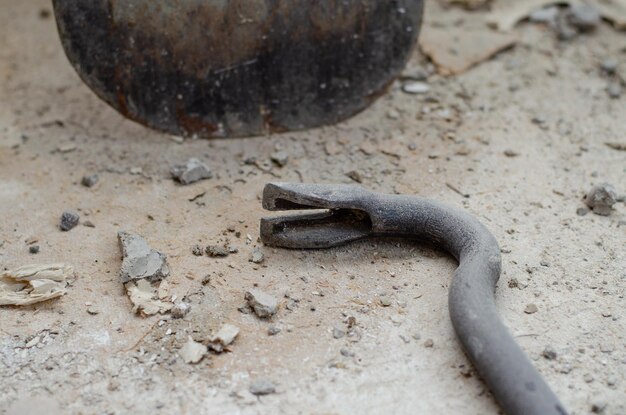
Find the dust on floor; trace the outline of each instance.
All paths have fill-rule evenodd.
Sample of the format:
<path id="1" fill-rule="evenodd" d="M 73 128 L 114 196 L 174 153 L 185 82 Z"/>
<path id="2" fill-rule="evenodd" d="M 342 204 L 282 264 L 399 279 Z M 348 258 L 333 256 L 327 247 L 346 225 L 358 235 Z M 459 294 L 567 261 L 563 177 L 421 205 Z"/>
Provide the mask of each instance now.
<path id="1" fill-rule="evenodd" d="M 80 81 L 64 57 L 47 1 L 1 2 L 0 11 L 0 264 L 3 270 L 33 263 L 69 263 L 77 274 L 63 298 L 21 308 L 2 308 L 0 323 L 0 413 L 23 413 L 28 406 L 66 413 L 299 413 L 368 414 L 397 413 L 496 414 L 499 409 L 461 351 L 447 316 L 447 289 L 456 264 L 441 252 L 420 245 L 395 241 L 367 241 L 328 251 L 303 252 L 268 249 L 258 242 L 261 190 L 268 181 L 361 183 L 372 190 L 429 196 L 462 207 L 479 217 L 501 242 L 504 271 L 497 290 L 498 305 L 506 324 L 572 413 L 626 413 L 626 334 L 624 294 L 626 283 L 626 208 L 621 201 L 610 216 L 578 215 L 584 194 L 595 184 L 611 182 L 622 196 L 626 191 L 626 154 L 619 145 L 626 140 L 626 96 L 611 98 L 606 90 L 610 80 L 601 66 L 608 58 L 616 59 L 623 78 L 626 73 L 626 36 L 606 23 L 564 42 L 547 25 L 523 23 L 515 27 L 516 46 L 455 77 L 441 77 L 417 50 L 408 67 L 428 70 L 427 87 L 419 94 L 404 93 L 400 81 L 367 111 L 337 126 L 259 138 L 228 140 L 180 140 L 148 130 L 126 120 L 98 100 Z M 169 258 L 171 294 L 191 304 L 183 319 L 137 316 L 117 276 L 122 262 L 116 234 L 121 230 L 136 232 Z M 190 339 L 205 341 L 226 322 L 241 329 L 228 352 L 206 356 L 196 366 L 185 363 L 178 352 Z M 469 12 L 428 2 L 426 27 L 476 27 L 475 20 L 488 14 L 484 9 Z M 185 187 L 170 178 L 170 167 L 196 156 L 210 166 L 214 177 Z M 256 287 L 281 300 L 280 311 L 269 321 L 245 312 L 245 292 Z M 225 257 L 193 256 L 193 246 L 230 245 L 237 251 Z M 78 212 L 81 223 L 66 233 L 59 230 L 59 220 L 64 211 Z M 100 176 L 91 187 L 81 184 L 84 175 Z M 250 262 L 254 249 L 262 250 L 263 261 Z"/>

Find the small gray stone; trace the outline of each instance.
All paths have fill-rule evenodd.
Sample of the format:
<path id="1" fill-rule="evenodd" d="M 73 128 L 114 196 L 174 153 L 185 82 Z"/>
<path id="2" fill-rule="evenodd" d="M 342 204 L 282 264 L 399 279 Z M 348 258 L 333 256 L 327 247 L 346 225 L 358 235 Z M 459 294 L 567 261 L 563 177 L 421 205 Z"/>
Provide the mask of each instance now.
<path id="1" fill-rule="evenodd" d="M 177 318 L 183 318 L 188 314 L 190 310 L 190 306 L 186 303 L 181 301 L 181 302 L 177 303 L 172 307 L 171 312 L 172 317 Z"/>
<path id="2" fill-rule="evenodd" d="M 576 212 L 578 216 L 584 216 L 588 214 L 590 210 L 584 207 L 580 207 L 582 208 L 578 208 Z"/>
<path id="3" fill-rule="evenodd" d="M 254 311 L 257 316 L 261 318 L 269 318 L 276 314 L 278 310 L 278 302 L 276 298 L 258 289 L 252 289 L 245 293 L 245 298 L 248 304 Z"/>
<path id="4" fill-rule="evenodd" d="M 345 348 L 342 348 L 340 351 L 341 355 L 345 357 L 352 357 L 356 354 L 355 353 Z"/>
<path id="5" fill-rule="evenodd" d="M 392 305 L 392 302 L 390 298 L 386 296 L 382 296 L 378 299 L 380 300 L 380 304 L 384 307 L 388 307 Z"/>
<path id="6" fill-rule="evenodd" d="M 80 218 L 78 214 L 72 211 L 67 211 L 62 214 L 59 227 L 63 231 L 68 231 L 72 229 L 78 225 Z"/>
<path id="7" fill-rule="evenodd" d="M 613 81 L 608 84 L 607 88 L 607 92 L 610 98 L 615 99 L 619 98 L 621 96 L 622 92 L 622 87 L 619 81 Z"/>
<path id="8" fill-rule="evenodd" d="M 595 186 L 588 192 L 584 199 L 585 204 L 597 215 L 606 216 L 610 215 L 613 209 L 612 207 L 617 201 L 617 193 L 614 187 L 606 182 Z"/>
<path id="9" fill-rule="evenodd" d="M 222 246 L 216 245 L 210 245 L 206 247 L 205 251 L 209 257 L 226 257 L 230 254 L 229 253 L 228 249 Z"/>
<path id="10" fill-rule="evenodd" d="M 548 346 L 546 347 L 545 347 L 542 353 L 542 355 L 545 359 L 550 360 L 555 360 L 557 356 L 557 354 L 555 350 L 552 347 Z"/>
<path id="11" fill-rule="evenodd" d="M 600 66 L 603 71 L 610 75 L 614 74 L 616 72 L 618 65 L 618 61 L 614 58 L 606 58 L 601 62 Z"/>
<path id="12" fill-rule="evenodd" d="M 151 282 L 159 281 L 169 276 L 170 272 L 165 255 L 149 247 L 147 243 L 141 236 L 120 230 L 118 237 L 122 252 L 123 260 L 119 276 L 121 282 L 124 283 L 134 280 L 146 279 Z"/>
<path id="13" fill-rule="evenodd" d="M 283 167 L 287 165 L 289 160 L 289 154 L 284 151 L 280 151 L 273 153 L 271 156 L 272 161 L 277 165 L 280 167 Z"/>
<path id="14" fill-rule="evenodd" d="M 363 181 L 363 177 L 361 173 L 355 170 L 354 170 L 347 172 L 345 175 L 354 181 L 358 183 L 362 183 Z"/>
<path id="15" fill-rule="evenodd" d="M 534 304 L 529 304 L 525 307 L 524 312 L 527 314 L 533 314 L 537 312 L 538 311 L 538 307 Z"/>
<path id="16" fill-rule="evenodd" d="M 273 325 L 268 328 L 268 335 L 273 336 L 278 334 L 283 330 L 279 327 Z"/>
<path id="17" fill-rule="evenodd" d="M 40 252 L 40 248 L 39 245 L 33 245 L 29 247 L 29 253 L 32 254 L 36 254 Z"/>
<path id="18" fill-rule="evenodd" d="M 333 330 L 333 338 L 338 339 L 342 338 L 346 335 L 346 331 L 341 328 L 337 327 L 334 327 Z"/>
<path id="19" fill-rule="evenodd" d="M 568 19 L 571 25 L 581 31 L 589 31 L 595 29 L 599 25 L 601 16 L 597 8 L 589 4 L 583 4 L 577 4 L 570 7 L 568 14 Z"/>
<path id="20" fill-rule="evenodd" d="M 259 379 L 252 383 L 249 388 L 250 393 L 256 396 L 268 395 L 276 392 L 275 386 L 270 380 L 266 379 Z"/>
<path id="21" fill-rule="evenodd" d="M 94 186 L 98 183 L 99 179 L 99 178 L 98 174 L 90 174 L 92 175 L 87 175 L 82 178 L 81 183 L 84 187 L 90 188 Z"/>
<path id="22" fill-rule="evenodd" d="M 191 184 L 205 179 L 209 179 L 213 177 L 213 175 L 209 167 L 196 158 L 190 158 L 185 164 L 177 165 L 171 169 L 171 174 L 174 179 L 184 185 Z"/>
<path id="23" fill-rule="evenodd" d="M 260 248 L 256 247 L 257 248 L 254 248 L 251 254 L 249 261 L 254 263 L 257 264 L 261 264 L 264 260 L 264 254 Z"/>

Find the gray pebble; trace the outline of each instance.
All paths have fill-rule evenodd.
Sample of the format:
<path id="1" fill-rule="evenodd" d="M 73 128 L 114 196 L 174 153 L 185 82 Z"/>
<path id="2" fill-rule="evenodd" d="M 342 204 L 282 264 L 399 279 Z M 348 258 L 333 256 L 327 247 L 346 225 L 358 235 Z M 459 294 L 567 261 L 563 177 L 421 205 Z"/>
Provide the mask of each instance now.
<path id="1" fill-rule="evenodd" d="M 213 175 L 209 167 L 196 158 L 191 158 L 184 164 L 174 166 L 171 170 L 171 174 L 174 179 L 184 185 L 191 184 L 205 179 L 209 179 L 213 177 Z"/>
<path id="2" fill-rule="evenodd" d="M 264 260 L 264 254 L 260 248 L 256 247 L 257 248 L 254 248 L 251 254 L 249 261 L 254 263 L 257 264 L 261 264 Z"/>
<path id="3" fill-rule="evenodd" d="M 280 151 L 273 153 L 271 156 L 272 161 L 278 165 L 279 167 L 283 167 L 287 165 L 289 160 L 289 154 L 284 151 Z"/>
<path id="4" fill-rule="evenodd" d="M 345 348 L 342 348 L 340 351 L 341 355 L 345 357 L 352 357 L 356 354 L 355 353 Z"/>
<path id="5" fill-rule="evenodd" d="M 216 245 L 210 245 L 206 247 L 205 251 L 209 257 L 226 257 L 230 254 L 229 253 L 228 249 L 222 246 Z"/>
<path id="6" fill-rule="evenodd" d="M 578 216 L 584 216 L 588 214 L 590 210 L 584 207 L 580 207 L 582 208 L 578 208 L 576 212 Z"/>
<path id="7" fill-rule="evenodd" d="M 179 319 L 184 317 L 188 314 L 190 310 L 190 306 L 186 303 L 181 301 L 173 306 L 171 310 L 171 316 L 175 318 L 179 318 Z"/>
<path id="8" fill-rule="evenodd" d="M 267 395 L 275 393 L 276 391 L 275 385 L 271 381 L 267 379 L 259 379 L 252 383 L 249 388 L 250 393 L 257 396 Z"/>
<path id="9" fill-rule="evenodd" d="M 33 245 L 29 247 L 29 253 L 32 254 L 36 254 L 40 252 L 40 248 L 39 245 Z"/>
<path id="10" fill-rule="evenodd" d="M 557 357 L 557 353 L 552 347 L 548 346 L 543 350 L 542 355 L 543 357 L 548 360 L 555 360 Z"/>
<path id="11" fill-rule="evenodd" d="M 342 338 L 346 335 L 346 331 L 338 327 L 334 327 L 332 332 L 333 336 L 333 338 L 338 339 Z"/>
<path id="12" fill-rule="evenodd" d="M 568 14 L 568 20 L 574 27 L 581 31 L 589 31 L 594 29 L 600 24 L 600 14 L 597 8 L 588 4 L 577 4 L 570 7 Z"/>
<path id="13" fill-rule="evenodd" d="M 72 211 L 67 211 L 62 214 L 59 227 L 63 231 L 68 231 L 72 229 L 78 225 L 80 218 L 78 214 Z"/>
<path id="14" fill-rule="evenodd" d="M 268 328 L 268 335 L 273 336 L 279 334 L 282 330 L 280 327 L 273 325 Z"/>
<path id="15" fill-rule="evenodd" d="M 603 71 L 610 75 L 614 74 L 616 72 L 618 65 L 618 61 L 614 58 L 607 58 L 602 61 L 600 66 Z"/>
<path id="16" fill-rule="evenodd" d="M 608 216 L 613 211 L 612 206 L 617 202 L 617 193 L 614 187 L 606 182 L 595 186 L 588 192 L 584 199 L 585 204 L 597 215 Z"/>
<path id="17" fill-rule="evenodd" d="M 613 81 L 608 84 L 607 88 L 607 92 L 610 98 L 615 99 L 619 98 L 621 96 L 622 92 L 622 87 L 619 81 Z"/>
<path id="18" fill-rule="evenodd" d="M 90 174 L 92 175 L 87 175 L 82 178 L 81 183 L 84 187 L 90 188 L 96 185 L 97 184 L 99 180 L 99 176 L 96 174 Z"/>
<path id="19" fill-rule="evenodd" d="M 525 307 L 524 312 L 527 314 L 533 314 L 537 312 L 538 311 L 538 307 L 534 304 L 529 304 Z"/>

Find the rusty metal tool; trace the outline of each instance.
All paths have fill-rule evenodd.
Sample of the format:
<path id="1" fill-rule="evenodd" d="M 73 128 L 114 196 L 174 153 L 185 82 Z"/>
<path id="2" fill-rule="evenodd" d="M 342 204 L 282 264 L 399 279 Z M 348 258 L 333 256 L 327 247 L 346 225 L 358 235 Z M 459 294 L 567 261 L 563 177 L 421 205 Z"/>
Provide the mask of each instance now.
<path id="1" fill-rule="evenodd" d="M 262 241 L 269 246 L 297 249 L 328 248 L 369 237 L 390 237 L 416 239 L 429 242 L 442 248 L 456 258 L 459 263 L 449 290 L 449 310 L 452 323 L 463 348 L 505 412 L 510 415 L 567 415 L 566 411 L 558 399 L 515 341 L 499 317 L 495 302 L 495 288 L 501 272 L 500 249 L 494 236 L 473 216 L 463 211 L 432 200 L 410 196 L 376 194 L 359 186 L 338 185 L 273 183 L 266 185 L 263 195 L 263 207 L 271 211 L 292 210 L 326 210 L 322 212 L 262 219 L 260 228 Z"/>
<path id="2" fill-rule="evenodd" d="M 404 66 L 416 41 L 421 23 L 423 0 L 99 0 L 53 0 L 58 30 L 68 58 L 84 82 L 102 99 L 126 117 L 153 128 L 178 135 L 210 137 L 247 136 L 310 128 L 338 122 L 362 110 L 382 94 Z"/>

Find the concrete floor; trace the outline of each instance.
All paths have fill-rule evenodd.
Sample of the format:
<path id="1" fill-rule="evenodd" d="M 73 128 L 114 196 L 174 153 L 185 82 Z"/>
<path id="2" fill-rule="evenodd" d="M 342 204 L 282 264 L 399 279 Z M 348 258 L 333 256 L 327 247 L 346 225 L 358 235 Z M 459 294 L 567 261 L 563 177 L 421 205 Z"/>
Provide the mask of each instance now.
<path id="1" fill-rule="evenodd" d="M 52 413 L 97 414 L 148 413 L 272 414 L 497 414 L 500 410 L 460 349 L 447 314 L 447 289 L 456 264 L 443 253 L 420 245 L 395 241 L 367 241 L 328 251 L 297 252 L 262 248 L 266 258 L 261 266 L 247 261 L 258 240 L 258 221 L 264 214 L 258 199 L 264 184 L 271 181 L 352 182 L 346 173 L 358 171 L 364 186 L 377 191 L 429 196 L 463 208 L 479 217 L 499 240 L 503 251 L 503 272 L 496 295 L 504 321 L 573 415 L 590 413 L 593 404 L 605 404 L 604 414 L 626 414 L 626 322 L 624 294 L 626 283 L 626 206 L 620 202 L 611 216 L 577 215 L 583 194 L 595 184 L 607 181 L 626 194 L 626 152 L 608 147 L 605 142 L 626 142 L 626 96 L 610 100 L 599 64 L 607 57 L 617 58 L 621 74 L 626 74 L 626 36 L 607 25 L 564 44 L 546 27 L 524 23 L 514 30 L 520 39 L 516 47 L 455 78 L 429 77 L 430 93 L 416 96 L 402 93 L 399 82 L 368 110 L 337 126 L 260 138 L 225 140 L 176 140 L 127 121 L 96 98 L 80 80 L 65 58 L 52 19 L 39 16 L 50 2 L 0 0 L 0 268 L 7 269 L 33 263 L 65 262 L 75 266 L 77 278 L 63 298 L 29 307 L 0 309 L 0 414 L 32 413 L 38 407 Z M 116 235 L 119 229 L 134 230 L 170 258 L 172 292 L 191 303 L 191 311 L 184 320 L 139 317 L 131 313 L 131 305 L 117 276 L 121 261 Z M 230 353 L 210 356 L 197 365 L 184 364 L 177 353 L 190 336 L 201 342 L 224 321 L 242 329 Z M 254 284 L 282 300 L 283 307 L 271 323 L 236 310 Z M 209 164 L 217 177 L 191 186 L 179 186 L 169 178 L 169 166 L 198 156 Z M 470 24 L 484 13 L 442 9 L 431 1 L 426 14 L 426 24 L 447 27 Z M 229 241 L 240 251 L 223 259 L 192 256 L 191 246 Z M 57 226 L 61 213 L 71 208 L 95 225 L 61 233 Z M 278 392 L 258 399 L 247 390 L 251 382 L 262 377 L 275 382 Z M 357 321 L 356 336 L 334 339 L 332 331 L 352 315 Z M 98 172 L 101 182 L 91 190 L 79 185 L 82 175 Z M 289 164 L 281 168 L 268 161 L 277 149 L 289 153 Z M 26 240 L 37 238 L 41 253 L 30 254 Z M 547 345 L 558 354 L 553 361 L 541 356 Z M 409 66 L 426 65 L 418 50 Z M 293 310 L 286 309 L 287 296 L 300 301 Z M 277 336 L 266 334 L 272 324 L 283 329 Z M 381 295 L 393 299 L 390 307 L 380 306 Z M 523 312 L 529 303 L 538 306 L 534 315 Z M 205 275 L 211 275 L 211 284 L 200 284 Z M 256 166 L 243 162 L 256 156 Z M 24 346 L 38 336 L 35 347 Z"/>

